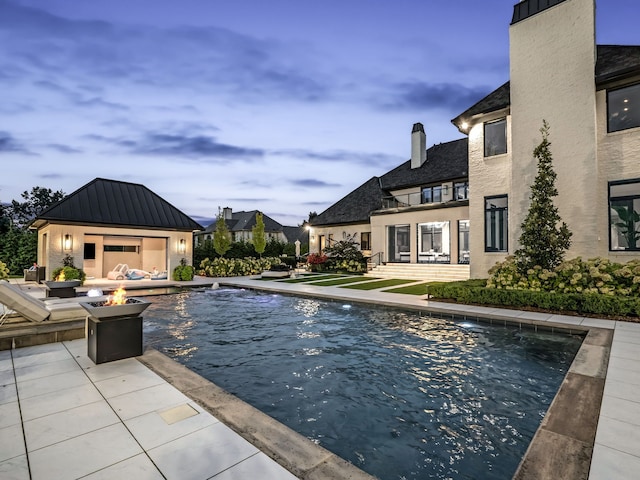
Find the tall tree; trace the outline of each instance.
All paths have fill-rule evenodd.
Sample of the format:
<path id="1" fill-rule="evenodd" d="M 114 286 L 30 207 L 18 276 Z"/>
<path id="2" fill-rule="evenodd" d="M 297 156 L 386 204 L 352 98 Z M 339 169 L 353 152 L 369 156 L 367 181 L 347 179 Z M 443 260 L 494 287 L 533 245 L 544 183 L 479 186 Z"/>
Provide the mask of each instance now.
<path id="1" fill-rule="evenodd" d="M 550 270 L 561 263 L 565 253 L 571 244 L 571 234 L 565 222 L 562 222 L 557 208 L 553 202 L 553 198 L 559 194 L 555 185 L 556 175 L 552 165 L 553 160 L 550 148 L 551 144 L 548 139 L 549 135 L 549 124 L 543 119 L 543 125 L 540 131 L 542 135 L 542 142 L 534 149 L 533 154 L 537 161 L 537 175 L 531 187 L 530 199 L 531 203 L 526 217 L 521 225 L 522 232 L 519 240 L 521 247 L 515 253 L 516 261 L 520 270 L 524 272 L 537 265 Z"/>
<path id="2" fill-rule="evenodd" d="M 254 246 L 256 252 L 261 258 L 266 246 L 265 227 L 263 219 L 263 214 L 260 212 L 256 212 L 256 224 L 252 228 L 252 242 Z"/>
<path id="3" fill-rule="evenodd" d="M 213 238 L 214 249 L 219 256 L 223 257 L 231 246 L 231 235 L 226 224 L 223 214 L 219 214 L 216 223 L 216 227 Z"/>
<path id="4" fill-rule="evenodd" d="M 48 188 L 35 186 L 30 192 L 24 191 L 20 196 L 26 201 L 20 202 L 13 200 L 11 204 L 7 209 L 9 215 L 12 221 L 14 226 L 21 228 L 25 228 L 28 223 L 46 208 L 61 200 L 65 196 L 64 192 L 60 190 L 55 192 Z"/>

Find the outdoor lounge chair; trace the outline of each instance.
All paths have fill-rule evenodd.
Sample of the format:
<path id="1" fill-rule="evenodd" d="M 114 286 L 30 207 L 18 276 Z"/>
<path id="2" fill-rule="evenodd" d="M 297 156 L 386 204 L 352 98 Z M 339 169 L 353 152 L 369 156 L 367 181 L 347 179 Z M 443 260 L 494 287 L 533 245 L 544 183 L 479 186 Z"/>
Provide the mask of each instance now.
<path id="1" fill-rule="evenodd" d="M 87 311 L 80 305 L 79 300 L 89 301 L 97 301 L 101 299 L 93 297 L 89 300 L 85 297 L 78 297 L 78 300 L 71 299 L 42 301 L 24 292 L 18 287 L 4 280 L 0 280 L 0 303 L 4 305 L 4 310 L 0 318 L 0 326 L 5 321 L 11 311 L 16 313 L 28 320 L 34 322 L 65 320 L 83 319 L 87 317 Z"/>
<path id="2" fill-rule="evenodd" d="M 112 280 L 124 280 L 129 270 L 128 264 L 117 264 L 113 269 L 107 273 L 107 279 Z"/>

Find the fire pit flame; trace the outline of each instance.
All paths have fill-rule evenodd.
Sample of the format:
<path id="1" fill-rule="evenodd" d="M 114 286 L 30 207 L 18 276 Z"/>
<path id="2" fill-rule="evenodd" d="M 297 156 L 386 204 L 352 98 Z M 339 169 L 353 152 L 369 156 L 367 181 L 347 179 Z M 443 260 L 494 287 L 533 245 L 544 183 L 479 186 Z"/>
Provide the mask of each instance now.
<path id="1" fill-rule="evenodd" d="M 119 287 L 113 294 L 109 296 L 107 300 L 104 304 L 104 306 L 119 305 L 127 304 L 126 291 L 123 287 Z"/>
<path id="2" fill-rule="evenodd" d="M 64 270 L 61 270 L 59 274 L 54 280 L 55 281 L 65 281 L 65 275 Z"/>

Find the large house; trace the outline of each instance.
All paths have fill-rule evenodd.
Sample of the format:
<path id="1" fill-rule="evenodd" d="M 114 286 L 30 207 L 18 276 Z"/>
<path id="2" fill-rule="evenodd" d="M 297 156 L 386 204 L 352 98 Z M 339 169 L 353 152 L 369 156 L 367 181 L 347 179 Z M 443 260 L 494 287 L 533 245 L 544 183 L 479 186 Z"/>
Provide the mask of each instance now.
<path id="1" fill-rule="evenodd" d="M 559 194 L 554 201 L 573 234 L 568 257 L 603 257 L 622 263 L 640 256 L 640 59 L 640 46 L 595 45 L 595 0 L 523 0 L 515 5 L 510 28 L 510 79 L 451 121 L 467 138 L 427 148 L 422 124 L 413 125 L 411 159 L 383 176 L 372 178 L 312 220 L 309 251 L 321 251 L 331 240 L 358 232 L 361 248 L 376 263 L 422 263 L 428 268 L 469 264 L 468 275 L 474 278 L 486 277 L 489 268 L 517 250 L 520 226 L 529 208 L 530 187 L 538 170 L 532 151 L 540 143 L 543 120 L 547 120 Z"/>
<path id="2" fill-rule="evenodd" d="M 203 229 L 198 223 L 143 185 L 112 180 L 96 178 L 39 214 L 31 224 L 38 232 L 38 264 L 46 267 L 46 273 L 50 277 L 51 271 L 60 266 L 67 255 L 73 257 L 75 266 L 81 268 L 91 277 L 102 278 L 118 264 L 123 263 L 133 268 L 149 271 L 153 269 L 172 271 L 184 257 L 190 264 L 192 256 L 192 231 Z"/>
<path id="3" fill-rule="evenodd" d="M 221 214 L 230 233 L 232 242 L 251 242 L 253 237 L 252 231 L 256 224 L 256 215 L 261 212 L 256 210 L 235 212 L 229 206 L 222 209 Z M 304 230 L 299 227 L 287 227 L 282 225 L 267 215 L 263 213 L 263 219 L 266 241 L 273 240 L 283 243 L 292 243 L 300 239 L 301 243 L 305 243 L 304 236 Z M 216 222 L 213 222 L 204 229 L 195 233 L 195 245 L 199 245 L 206 240 L 212 240 L 216 227 Z"/>

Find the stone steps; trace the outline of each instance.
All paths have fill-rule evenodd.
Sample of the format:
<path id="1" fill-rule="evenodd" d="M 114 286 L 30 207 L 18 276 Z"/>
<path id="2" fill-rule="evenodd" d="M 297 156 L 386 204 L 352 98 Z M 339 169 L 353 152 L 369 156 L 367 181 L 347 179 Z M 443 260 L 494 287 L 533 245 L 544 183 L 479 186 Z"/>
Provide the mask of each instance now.
<path id="1" fill-rule="evenodd" d="M 412 279 L 426 281 L 453 281 L 466 280 L 470 278 L 470 265 L 429 264 L 389 263 L 378 265 L 364 275 L 368 276 L 386 278 L 391 278 Z"/>

